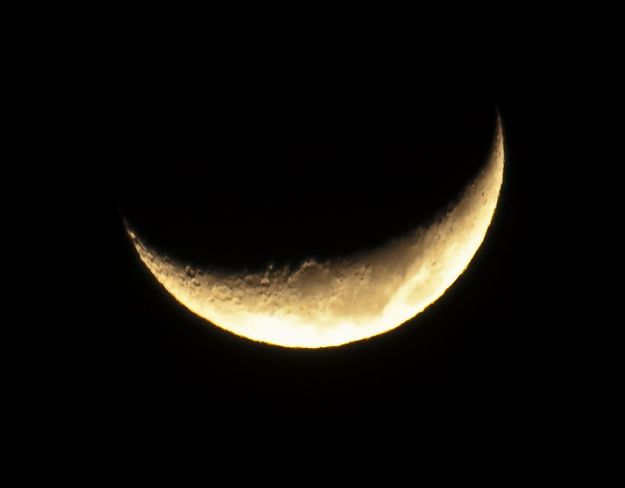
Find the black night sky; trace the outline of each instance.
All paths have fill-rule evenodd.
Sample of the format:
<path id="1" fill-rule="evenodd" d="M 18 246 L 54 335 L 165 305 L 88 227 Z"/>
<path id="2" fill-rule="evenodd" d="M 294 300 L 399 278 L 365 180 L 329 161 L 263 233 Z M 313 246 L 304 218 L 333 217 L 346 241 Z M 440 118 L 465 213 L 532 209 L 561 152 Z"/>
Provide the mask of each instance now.
<path id="1" fill-rule="evenodd" d="M 26 87 L 39 98 L 31 118 L 49 131 L 41 143 L 49 159 L 28 158 L 12 170 L 35 196 L 27 202 L 11 200 L 10 243 L 19 257 L 10 266 L 14 285 L 9 293 L 18 354 L 15 362 L 17 451 L 34 457 L 45 451 L 69 462 L 114 456 L 194 450 L 208 467 L 250 462 L 269 470 L 352 471 L 416 470 L 420 465 L 443 459 L 496 466 L 531 466 L 541 462 L 549 444 L 551 419 L 545 403 L 542 345 L 550 321 L 544 265 L 554 243 L 546 227 L 551 217 L 543 185 L 561 143 L 553 127 L 557 104 L 545 105 L 555 88 L 554 42 L 542 22 L 518 23 L 511 13 L 494 22 L 433 21 L 420 15 L 346 10 L 279 12 L 241 7 L 228 12 L 218 9 L 193 21 L 101 20 L 55 31 L 41 48 L 38 72 Z M 257 269 L 268 262 L 297 264 L 307 257 L 328 258 L 370 248 L 425 222 L 448 204 L 483 163 L 492 137 L 497 106 L 505 127 L 507 165 L 499 207 L 487 238 L 467 271 L 443 297 L 417 318 L 384 336 L 334 349 L 294 350 L 253 343 L 213 327 L 182 308 L 141 266 L 124 232 L 123 215 L 155 246 L 180 259 L 225 269 Z"/>

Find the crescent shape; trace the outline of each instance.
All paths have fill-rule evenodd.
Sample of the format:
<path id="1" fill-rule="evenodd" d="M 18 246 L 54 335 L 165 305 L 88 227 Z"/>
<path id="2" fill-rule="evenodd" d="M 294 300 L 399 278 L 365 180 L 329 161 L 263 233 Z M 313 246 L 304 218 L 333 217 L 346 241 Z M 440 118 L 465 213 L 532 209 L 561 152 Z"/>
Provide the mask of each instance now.
<path id="1" fill-rule="evenodd" d="M 483 241 L 494 215 L 503 179 L 504 159 L 504 145 L 501 121 L 498 116 L 493 144 L 486 162 L 477 175 L 468 183 L 451 209 L 426 226 L 421 227 L 401 238 L 369 252 L 327 262 L 305 261 L 297 269 L 268 267 L 260 273 L 224 273 L 195 268 L 166 257 L 147 246 L 126 223 L 126 229 L 142 262 L 167 291 L 193 313 L 230 332 L 253 340 L 289 347 L 314 348 L 336 346 L 381 334 L 397 327 L 421 312 L 443 295 L 467 267 Z"/>

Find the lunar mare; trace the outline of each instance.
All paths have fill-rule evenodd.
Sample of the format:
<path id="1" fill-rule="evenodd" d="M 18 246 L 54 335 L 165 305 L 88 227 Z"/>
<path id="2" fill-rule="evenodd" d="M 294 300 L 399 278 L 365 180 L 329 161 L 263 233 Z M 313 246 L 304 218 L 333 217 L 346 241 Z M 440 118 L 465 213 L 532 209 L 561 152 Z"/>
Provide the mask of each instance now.
<path id="1" fill-rule="evenodd" d="M 504 143 L 501 122 L 498 118 L 493 144 L 486 162 L 477 175 L 467 184 L 454 205 L 427 225 L 371 251 L 336 260 L 322 262 L 307 260 L 296 268 L 267 266 L 264 271 L 256 273 L 226 273 L 197 268 L 177 261 L 157 252 L 146 244 L 127 223 L 127 231 L 141 260 L 166 290 L 190 311 L 212 323 L 235 334 L 254 340 L 289 347 L 315 348 L 340 345 L 374 336 L 395 328 L 417 315 L 443 295 L 467 267 L 483 241 L 495 212 L 503 179 L 504 159 Z"/>

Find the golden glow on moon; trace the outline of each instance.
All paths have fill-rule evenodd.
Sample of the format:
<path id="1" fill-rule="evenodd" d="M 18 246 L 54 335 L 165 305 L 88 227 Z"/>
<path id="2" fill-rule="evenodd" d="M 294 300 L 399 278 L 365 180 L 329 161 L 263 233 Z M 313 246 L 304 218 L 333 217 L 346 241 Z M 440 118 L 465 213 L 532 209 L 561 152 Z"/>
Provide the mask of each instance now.
<path id="1" fill-rule="evenodd" d="M 494 141 L 488 160 L 477 176 L 467 185 L 453 208 L 432 223 L 373 251 L 338 260 L 324 262 L 306 261 L 297 269 L 267 267 L 262 273 L 224 274 L 190 267 L 158 254 L 144 243 L 129 226 L 127 231 L 142 261 L 164 288 L 193 313 L 230 332 L 254 340 L 289 347 L 315 348 L 340 345 L 374 336 L 395 328 L 421 312 L 440 297 L 464 271 L 483 241 L 494 214 L 503 178 L 504 150 L 501 123 L 498 119 Z"/>

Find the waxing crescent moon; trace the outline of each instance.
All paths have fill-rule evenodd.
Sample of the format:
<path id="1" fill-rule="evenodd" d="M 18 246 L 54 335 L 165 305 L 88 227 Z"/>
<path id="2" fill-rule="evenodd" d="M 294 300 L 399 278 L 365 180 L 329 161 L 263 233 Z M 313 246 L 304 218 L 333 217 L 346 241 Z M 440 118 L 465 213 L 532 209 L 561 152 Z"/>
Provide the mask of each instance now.
<path id="1" fill-rule="evenodd" d="M 504 159 L 504 145 L 501 121 L 498 116 L 493 144 L 486 162 L 477 175 L 467 184 L 454 205 L 427 225 L 418 228 L 407 235 L 371 251 L 336 260 L 321 262 L 307 260 L 296 268 L 267 266 L 264 271 L 256 273 L 226 273 L 197 268 L 170 258 L 149 247 L 126 222 L 126 229 L 142 262 L 167 291 L 193 313 L 230 332 L 257 341 L 288 347 L 315 348 L 340 345 L 378 335 L 393 329 L 417 315 L 443 295 L 467 267 L 483 241 L 494 215 L 503 179 Z"/>

